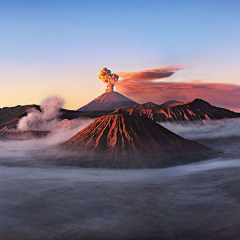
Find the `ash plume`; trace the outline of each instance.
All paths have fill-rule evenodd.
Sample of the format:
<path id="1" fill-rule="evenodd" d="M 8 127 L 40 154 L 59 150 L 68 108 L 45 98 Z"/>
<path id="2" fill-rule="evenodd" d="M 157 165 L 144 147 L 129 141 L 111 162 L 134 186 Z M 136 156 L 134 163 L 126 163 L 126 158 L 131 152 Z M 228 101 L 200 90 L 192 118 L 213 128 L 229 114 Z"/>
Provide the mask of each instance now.
<path id="1" fill-rule="evenodd" d="M 164 78 L 167 78 L 171 76 L 175 73 L 175 71 L 181 70 L 186 66 L 184 65 L 175 65 L 177 66 L 171 65 L 169 65 L 149 70 L 143 70 L 135 72 L 120 72 L 116 73 L 120 76 L 121 80 L 122 81 L 118 83 L 120 84 L 124 81 L 125 82 L 131 80 L 152 81 L 150 80 L 152 80 Z"/>
<path id="2" fill-rule="evenodd" d="M 116 82 L 118 81 L 119 77 L 118 75 L 114 74 L 111 73 L 111 70 L 107 69 L 108 68 L 104 68 L 100 70 L 100 73 L 98 77 L 100 79 L 105 83 L 107 83 L 107 87 L 105 91 L 106 92 L 113 92 L 113 89 Z"/>
<path id="3" fill-rule="evenodd" d="M 61 98 L 57 97 L 49 97 L 49 98 L 43 101 L 40 106 L 41 111 L 40 111 L 35 108 L 30 109 L 27 115 L 27 116 L 21 118 L 19 121 L 17 126 L 18 130 L 25 131 L 32 130 L 43 131 L 47 131 L 51 130 L 56 126 L 58 121 L 59 121 L 58 117 L 60 116 L 60 109 L 63 105 L 64 101 Z"/>

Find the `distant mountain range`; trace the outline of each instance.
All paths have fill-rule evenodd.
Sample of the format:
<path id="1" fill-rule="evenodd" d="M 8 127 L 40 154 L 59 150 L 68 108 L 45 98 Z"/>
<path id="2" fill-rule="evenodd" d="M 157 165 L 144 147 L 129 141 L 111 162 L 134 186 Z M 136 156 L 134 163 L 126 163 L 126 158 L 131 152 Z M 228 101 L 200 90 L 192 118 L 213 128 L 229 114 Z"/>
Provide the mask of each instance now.
<path id="1" fill-rule="evenodd" d="M 232 111 L 222 108 L 216 107 L 211 105 L 205 101 L 200 99 L 196 99 L 189 102 L 179 102 L 171 104 L 167 102 L 161 105 L 158 105 L 150 102 L 143 104 L 138 104 L 134 101 L 130 102 L 134 105 L 119 108 L 111 110 L 103 110 L 81 111 L 70 110 L 64 109 L 60 109 L 59 121 L 66 119 L 70 120 L 81 117 L 84 118 L 96 118 L 113 113 L 124 114 L 136 116 L 141 116 L 146 117 L 152 120 L 160 122 L 167 121 L 187 121 L 202 120 L 206 119 L 208 120 L 228 118 L 235 118 L 240 117 L 240 113 L 236 113 Z M 27 105 L 21 106 L 20 105 L 13 107 L 5 107 L 0 109 L 0 130 L 6 126 L 9 128 L 15 128 L 18 122 L 21 117 L 26 116 L 30 108 L 35 108 L 40 110 L 40 105 Z M 106 103 L 107 108 L 114 105 L 117 106 L 119 105 L 114 103 L 108 103 L 109 99 Z M 114 92 L 114 96 L 119 96 L 120 100 L 125 98 L 124 96 Z M 122 103 L 127 101 L 119 101 Z M 105 104 L 105 101 L 100 104 Z"/>
<path id="2" fill-rule="evenodd" d="M 200 99 L 196 99 L 189 102 L 182 102 L 171 104 L 165 104 L 156 106 L 150 109 L 140 109 L 120 108 L 115 110 L 115 113 L 122 114 L 127 114 L 137 116 L 141 116 L 146 117 L 152 120 L 160 122 L 169 121 L 173 122 L 174 121 L 183 121 L 185 120 L 190 121 L 199 120 L 203 120 L 207 119 L 208 120 L 228 118 L 233 118 L 240 117 L 240 113 L 236 113 L 232 111 L 222 108 L 216 107 L 211 105 L 205 101 Z"/>
<path id="3" fill-rule="evenodd" d="M 143 104 L 139 104 L 131 106 L 127 106 L 126 108 L 131 109 L 151 109 L 158 106 L 168 105 L 171 104 L 180 103 L 180 101 L 173 100 L 169 100 L 171 101 L 168 101 L 160 105 L 156 104 L 152 102 L 148 102 Z"/>

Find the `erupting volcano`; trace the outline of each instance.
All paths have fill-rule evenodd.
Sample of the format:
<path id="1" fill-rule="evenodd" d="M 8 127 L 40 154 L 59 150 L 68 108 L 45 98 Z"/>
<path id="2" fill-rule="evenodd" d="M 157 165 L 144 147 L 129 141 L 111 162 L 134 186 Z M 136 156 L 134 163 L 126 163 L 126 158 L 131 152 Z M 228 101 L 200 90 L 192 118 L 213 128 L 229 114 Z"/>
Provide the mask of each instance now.
<path id="1" fill-rule="evenodd" d="M 112 74 L 110 69 L 104 68 L 100 70 L 100 73 L 98 77 L 100 79 L 105 83 L 107 83 L 107 87 L 104 94 L 103 94 L 86 105 L 78 109 L 78 111 L 83 111 L 104 110 L 114 110 L 121 107 L 125 107 L 137 105 L 138 103 L 135 102 L 121 94 L 117 92 L 113 91 L 114 87 L 114 85 L 118 80 L 119 76 L 115 74 Z"/>

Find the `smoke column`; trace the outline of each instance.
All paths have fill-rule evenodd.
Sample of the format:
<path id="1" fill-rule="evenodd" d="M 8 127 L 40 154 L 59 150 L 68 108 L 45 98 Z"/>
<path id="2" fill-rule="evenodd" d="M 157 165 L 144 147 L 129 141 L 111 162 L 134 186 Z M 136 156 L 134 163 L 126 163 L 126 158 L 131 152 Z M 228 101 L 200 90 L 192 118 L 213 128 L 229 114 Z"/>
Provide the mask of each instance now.
<path id="1" fill-rule="evenodd" d="M 107 87 L 105 91 L 106 92 L 113 92 L 114 84 L 118 81 L 119 77 L 119 76 L 115 74 L 111 74 L 111 70 L 107 69 L 108 68 L 104 68 L 100 70 L 100 73 L 98 77 L 100 79 L 105 83 L 107 83 Z"/>

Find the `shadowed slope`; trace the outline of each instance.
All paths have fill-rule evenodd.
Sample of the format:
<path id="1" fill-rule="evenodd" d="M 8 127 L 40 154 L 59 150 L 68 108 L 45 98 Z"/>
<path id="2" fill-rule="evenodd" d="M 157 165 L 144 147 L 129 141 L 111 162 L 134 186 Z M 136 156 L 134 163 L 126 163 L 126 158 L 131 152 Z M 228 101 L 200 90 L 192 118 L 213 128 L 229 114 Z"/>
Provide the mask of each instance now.
<path id="1" fill-rule="evenodd" d="M 83 166 L 106 167 L 134 168 L 149 167 L 164 167 L 192 162 L 198 160 L 208 157 L 211 152 L 208 148 L 195 142 L 187 140 L 171 132 L 153 121 L 146 118 L 119 114 L 110 115 L 101 117 L 67 141 L 59 146 L 64 149 L 79 152 L 85 161 L 79 160 L 78 165 Z"/>

